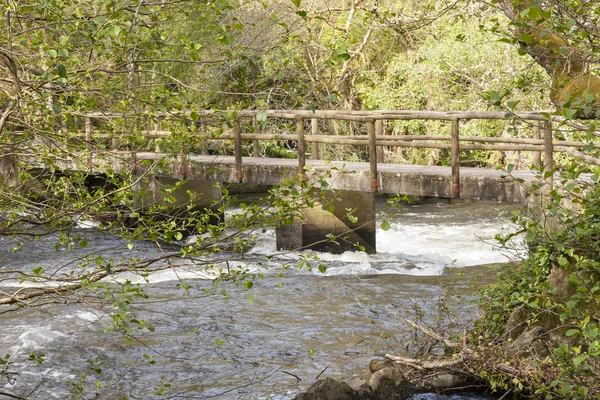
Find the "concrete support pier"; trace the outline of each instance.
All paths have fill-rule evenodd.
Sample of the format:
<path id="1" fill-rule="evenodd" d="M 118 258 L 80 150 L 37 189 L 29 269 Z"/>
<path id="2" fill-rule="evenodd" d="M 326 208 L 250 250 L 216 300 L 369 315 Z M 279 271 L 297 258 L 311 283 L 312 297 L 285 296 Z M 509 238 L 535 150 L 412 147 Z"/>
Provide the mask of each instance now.
<path id="1" fill-rule="evenodd" d="M 0 152 L 0 188 L 4 187 L 13 188 L 17 187 L 20 183 L 18 179 L 18 169 L 16 165 L 15 156 L 5 151 Z"/>
<path id="2" fill-rule="evenodd" d="M 376 253 L 376 218 L 374 196 L 373 192 L 345 191 L 335 192 L 335 197 L 342 200 L 334 200 L 334 194 L 329 194 L 333 210 L 324 210 L 321 204 L 316 204 L 315 207 L 302 210 L 303 220 L 298 219 L 291 225 L 283 225 L 276 229 L 276 243 L 278 249 L 291 250 L 306 248 L 340 254 L 345 251 L 358 251 L 362 246 L 367 253 L 372 254 Z"/>
<path id="3" fill-rule="evenodd" d="M 191 199 L 189 193 L 193 193 L 192 200 L 194 205 L 194 209 L 209 209 L 214 211 L 218 207 L 222 197 L 221 189 L 216 185 L 214 181 L 188 180 L 176 187 L 179 180 L 174 178 L 150 176 L 148 179 L 141 182 L 134 195 L 134 206 L 143 210 L 148 210 L 152 205 L 166 206 L 167 208 L 175 210 L 188 205 Z"/>

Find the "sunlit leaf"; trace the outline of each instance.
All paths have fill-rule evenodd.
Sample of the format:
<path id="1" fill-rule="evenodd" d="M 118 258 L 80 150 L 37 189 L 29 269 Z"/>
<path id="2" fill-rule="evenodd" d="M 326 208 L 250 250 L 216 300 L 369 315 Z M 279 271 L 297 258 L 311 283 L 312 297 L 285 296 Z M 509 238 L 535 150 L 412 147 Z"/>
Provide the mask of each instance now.
<path id="1" fill-rule="evenodd" d="M 381 222 L 381 229 L 384 231 L 388 231 L 391 227 L 388 221 L 385 220 Z"/>

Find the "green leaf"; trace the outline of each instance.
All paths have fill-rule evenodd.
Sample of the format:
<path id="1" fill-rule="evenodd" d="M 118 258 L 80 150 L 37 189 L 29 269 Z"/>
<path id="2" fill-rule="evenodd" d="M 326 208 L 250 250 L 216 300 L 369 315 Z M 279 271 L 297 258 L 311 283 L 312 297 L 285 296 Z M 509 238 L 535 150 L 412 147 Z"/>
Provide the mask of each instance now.
<path id="1" fill-rule="evenodd" d="M 534 19 L 536 19 L 539 15 L 539 10 L 540 12 L 539 6 L 532 6 L 529 10 L 528 14 L 529 18 Z"/>
<path id="2" fill-rule="evenodd" d="M 249 292 L 248 301 L 249 304 L 251 304 L 255 301 L 254 300 L 253 292 Z"/>
<path id="3" fill-rule="evenodd" d="M 111 27 L 108 32 L 109 32 L 110 35 L 114 37 L 118 36 L 121 30 L 121 27 L 117 25 L 115 25 Z"/>
<path id="4" fill-rule="evenodd" d="M 261 111 L 256 114 L 256 118 L 258 122 L 262 122 L 267 121 L 267 113 L 265 111 Z"/>
<path id="5" fill-rule="evenodd" d="M 334 206 L 330 204 L 328 205 L 322 205 L 322 210 L 329 212 L 333 212 L 334 210 Z"/>
<path id="6" fill-rule="evenodd" d="M 519 36 L 519 41 L 524 43 L 527 44 L 531 43 L 533 39 L 533 37 L 529 34 L 524 33 Z"/>
<path id="7" fill-rule="evenodd" d="M 291 0 L 293 4 L 297 7 L 299 7 L 301 3 L 301 0 Z"/>
<path id="8" fill-rule="evenodd" d="M 326 99 L 332 102 L 338 101 L 337 100 L 337 96 L 334 94 L 330 94 L 326 96 Z"/>
<path id="9" fill-rule="evenodd" d="M 514 39 L 510 38 L 500 38 L 502 39 L 498 39 L 497 41 L 503 43 L 513 44 L 514 43 Z"/>
<path id="10" fill-rule="evenodd" d="M 247 289 L 251 289 L 253 286 L 253 282 L 251 281 L 246 281 L 245 280 L 244 285 L 246 288 Z"/>
<path id="11" fill-rule="evenodd" d="M 388 221 L 384 220 L 385 221 L 382 221 L 381 225 L 381 229 L 384 231 L 388 231 L 391 227 Z"/>
<path id="12" fill-rule="evenodd" d="M 557 260 L 560 266 L 565 266 L 569 264 L 568 260 L 564 257 L 559 257 L 558 260 Z"/>
<path id="13" fill-rule="evenodd" d="M 321 263 L 318 266 L 319 273 L 320 272 L 324 274 L 326 272 L 327 268 L 325 264 Z"/>
<path id="14" fill-rule="evenodd" d="M 342 39 L 341 38 L 336 40 L 336 47 L 333 55 L 332 56 L 333 59 L 337 61 L 345 61 L 349 59 L 350 59 L 350 55 L 348 52 L 347 46 L 346 42 Z"/>
<path id="15" fill-rule="evenodd" d="M 48 55 L 52 58 L 56 58 L 58 54 L 56 50 L 55 50 L 52 49 L 47 51 Z"/>
<path id="16" fill-rule="evenodd" d="M 231 45 L 233 42 L 233 38 L 231 35 L 227 34 L 224 34 L 217 37 L 216 42 L 222 45 Z"/>
<path id="17" fill-rule="evenodd" d="M 512 110 L 520 103 L 520 100 L 512 100 L 507 102 L 507 106 Z"/>
<path id="18" fill-rule="evenodd" d="M 307 16 L 307 12 L 303 10 L 299 10 L 301 11 L 297 11 L 296 14 L 302 18 L 306 20 Z"/>
<path id="19" fill-rule="evenodd" d="M 573 363 L 576 367 L 580 365 L 581 363 L 587 359 L 588 355 L 586 354 L 581 354 L 573 359 Z"/>
<path id="20" fill-rule="evenodd" d="M 55 114 L 60 114 L 62 111 L 62 107 L 58 104 L 54 103 L 53 105 L 52 103 L 52 109 Z"/>
<path id="21" fill-rule="evenodd" d="M 579 334 L 582 332 L 578 329 L 569 329 L 565 334 L 565 336 L 569 337 L 575 335 Z"/>
<path id="22" fill-rule="evenodd" d="M 36 268 L 31 271 L 36 275 L 40 275 L 44 270 L 45 269 L 41 266 L 40 266 Z"/>
<path id="23" fill-rule="evenodd" d="M 571 119 L 577 114 L 578 110 L 576 109 L 574 109 L 564 108 L 562 111 L 563 116 L 568 119 Z"/>
<path id="24" fill-rule="evenodd" d="M 66 78 L 67 76 L 67 72 L 65 66 L 61 64 L 60 63 L 57 67 L 58 73 L 60 77 Z"/>

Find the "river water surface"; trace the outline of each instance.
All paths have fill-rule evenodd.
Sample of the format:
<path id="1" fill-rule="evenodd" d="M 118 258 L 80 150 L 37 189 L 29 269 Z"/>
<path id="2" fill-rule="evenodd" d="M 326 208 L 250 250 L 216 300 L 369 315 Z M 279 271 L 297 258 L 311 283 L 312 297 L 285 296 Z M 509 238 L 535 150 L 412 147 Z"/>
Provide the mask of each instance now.
<path id="1" fill-rule="evenodd" d="M 449 326 L 456 317 L 465 322 L 476 317 L 478 310 L 467 301 L 473 285 L 494 281 L 496 270 L 482 264 L 506 262 L 507 258 L 493 247 L 494 235 L 507 227 L 503 215 L 510 211 L 510 206 L 494 203 L 452 203 L 435 201 L 403 207 L 403 213 L 390 217 L 391 229 L 377 232 L 378 255 L 355 252 L 341 254 L 315 253 L 327 266 L 326 273 L 289 268 L 283 272 L 280 265 L 297 263 L 300 255 L 275 256 L 265 263 L 265 277 L 256 282 L 250 293 L 246 288 L 224 284 L 216 291 L 211 280 L 195 270 L 180 271 L 179 275 L 191 288 L 186 292 L 177 286 L 179 278 L 170 272 L 151 275 L 143 285 L 149 295 L 149 301 L 137 301 L 132 308 L 136 318 L 154 326 L 156 330 L 136 333 L 133 343 L 128 345 L 121 334 L 103 332 L 110 321 L 105 311 L 79 304 L 57 305 L 14 311 L 0 315 L 0 358 L 9 353 L 19 373 L 4 387 L 40 399 L 65 399 L 85 372 L 86 399 L 97 391 L 101 399 L 123 394 L 132 399 L 174 398 L 197 399 L 290 399 L 320 378 L 329 377 L 345 379 L 355 376 L 368 377 L 369 360 L 387 353 L 400 353 L 411 349 L 411 333 L 401 318 L 418 320 L 430 326 Z M 6 254 L 0 269 L 30 269 L 59 263 L 77 256 L 77 252 L 56 251 L 42 241 L 13 255 L 11 241 L 4 239 L 0 242 Z M 123 252 L 123 241 L 86 228 L 91 248 L 100 253 Z M 257 258 L 276 255 L 274 231 L 267 231 L 250 253 Z M 454 316 L 436 306 L 454 305 L 456 298 L 445 293 L 464 296 Z M 45 354 L 45 361 L 38 366 L 26 360 L 32 351 Z M 421 399 L 480 398 L 476 396 L 438 397 L 423 395 Z M 131 252 L 153 252 L 148 245 L 140 243 Z"/>

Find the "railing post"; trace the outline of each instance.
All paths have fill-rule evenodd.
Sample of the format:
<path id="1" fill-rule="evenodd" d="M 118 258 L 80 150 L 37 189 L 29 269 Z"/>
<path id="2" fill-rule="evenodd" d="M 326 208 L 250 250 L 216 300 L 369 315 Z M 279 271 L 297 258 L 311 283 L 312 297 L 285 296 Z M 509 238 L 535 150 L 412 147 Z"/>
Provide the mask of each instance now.
<path id="1" fill-rule="evenodd" d="M 158 131 L 156 128 L 154 131 L 154 144 L 156 154 L 161 152 L 160 142 L 160 138 L 158 136 Z M 150 132 L 150 135 L 152 135 L 152 132 Z"/>
<path id="2" fill-rule="evenodd" d="M 541 165 L 541 152 L 539 151 L 535 151 L 533 155 L 533 166 L 538 170 L 540 169 Z M 540 121 L 538 120 L 534 120 L 533 123 L 533 134 L 534 139 L 539 139 L 541 138 L 540 131 Z"/>
<path id="3" fill-rule="evenodd" d="M 553 186 L 553 170 L 554 166 L 553 159 L 553 140 L 552 123 L 550 120 L 546 120 L 543 127 L 544 133 L 544 145 L 545 149 L 544 160 L 544 172 L 549 189 L 552 190 Z"/>
<path id="4" fill-rule="evenodd" d="M 459 198 L 462 191 L 462 186 L 460 183 L 460 157 L 459 134 L 459 119 L 452 119 L 451 124 L 451 172 L 452 176 L 451 178 L 452 186 L 451 184 L 452 197 Z"/>
<path id="5" fill-rule="evenodd" d="M 91 127 L 91 118 L 86 116 L 85 121 L 85 131 L 86 149 L 89 150 L 91 149 L 92 132 Z"/>
<path id="6" fill-rule="evenodd" d="M 203 138 L 200 143 L 201 155 L 208 155 L 208 142 L 207 133 L 208 133 L 206 120 L 202 119 L 200 123 L 201 129 L 201 134 Z"/>
<path id="7" fill-rule="evenodd" d="M 312 142 L 311 147 L 311 159 L 314 160 L 318 160 L 319 158 L 319 147 L 318 142 Z M 318 119 L 316 118 L 312 118 L 311 121 L 311 135 L 315 136 L 318 135 Z"/>
<path id="8" fill-rule="evenodd" d="M 236 180 L 241 183 L 243 180 L 244 176 L 242 168 L 242 148 L 241 133 L 240 120 L 236 118 L 233 123 L 234 145 L 234 151 L 236 174 Z"/>
<path id="9" fill-rule="evenodd" d="M 114 131 L 111 136 L 111 149 L 114 150 L 118 150 L 119 142 L 119 140 L 117 136 L 116 138 Z"/>
<path id="10" fill-rule="evenodd" d="M 305 167 L 306 160 L 305 155 L 304 126 L 302 118 L 296 118 L 296 129 L 298 149 L 298 172 L 303 178 L 306 176 Z"/>
<path id="11" fill-rule="evenodd" d="M 188 163 L 186 154 L 183 151 L 180 155 L 179 166 L 179 172 L 180 178 L 185 179 L 187 178 L 187 175 L 189 171 Z"/>
<path id="12" fill-rule="evenodd" d="M 375 136 L 379 136 L 384 134 L 384 129 L 383 120 L 376 120 L 375 123 Z M 385 162 L 384 161 L 384 155 L 383 146 L 377 146 L 377 161 L 381 163 Z"/>
<path id="13" fill-rule="evenodd" d="M 255 139 L 252 141 L 253 147 L 253 151 L 252 156 L 256 158 L 260 157 L 260 149 L 259 140 Z M 253 131 L 255 131 L 253 133 L 257 134 L 258 132 L 258 121 L 255 116 L 252 120 Z"/>
<path id="14" fill-rule="evenodd" d="M 370 172 L 370 187 L 372 191 L 376 191 L 379 186 L 377 166 L 377 160 L 376 137 L 376 133 L 375 124 L 372 120 L 367 122 L 367 126 L 369 139 L 369 150 Z"/>
<path id="15" fill-rule="evenodd" d="M 160 119 L 157 119 L 154 125 L 153 131 L 154 137 L 155 148 L 155 152 L 160 153 L 161 149 L 159 143 L 161 143 L 157 140 L 158 138 L 158 134 L 162 129 L 162 123 Z M 152 135 L 152 132 L 149 134 Z"/>
<path id="16" fill-rule="evenodd" d="M 92 163 L 92 156 L 91 152 L 92 146 L 92 135 L 91 118 L 86 116 L 85 121 L 85 142 L 86 140 L 85 146 L 88 151 L 87 161 L 90 166 Z"/>

